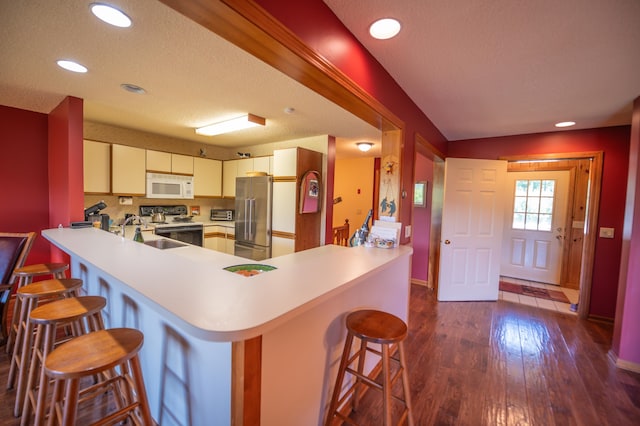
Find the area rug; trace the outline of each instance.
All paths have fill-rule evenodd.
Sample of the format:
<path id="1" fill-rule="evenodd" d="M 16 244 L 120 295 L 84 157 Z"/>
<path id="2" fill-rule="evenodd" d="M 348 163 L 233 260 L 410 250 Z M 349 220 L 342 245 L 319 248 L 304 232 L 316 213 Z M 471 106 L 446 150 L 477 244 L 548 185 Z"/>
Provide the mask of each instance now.
<path id="1" fill-rule="evenodd" d="M 550 290 L 539 288 L 500 281 L 498 290 L 507 292 L 545 299 L 569 304 L 570 302 L 566 295 L 561 291 Z"/>

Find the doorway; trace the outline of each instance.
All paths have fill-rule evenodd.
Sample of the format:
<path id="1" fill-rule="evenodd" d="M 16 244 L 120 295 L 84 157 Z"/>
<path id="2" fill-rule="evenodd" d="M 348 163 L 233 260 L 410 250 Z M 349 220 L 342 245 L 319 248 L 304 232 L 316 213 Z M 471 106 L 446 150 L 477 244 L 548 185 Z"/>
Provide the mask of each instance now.
<path id="1" fill-rule="evenodd" d="M 508 172 L 517 171 L 550 171 L 567 170 L 571 172 L 568 197 L 568 223 L 564 238 L 565 243 L 562 254 L 562 269 L 560 281 L 562 287 L 579 291 L 577 313 L 580 318 L 587 319 L 589 312 L 594 256 L 597 233 L 597 226 L 602 175 L 603 157 L 603 152 L 599 151 L 589 152 L 528 155 L 507 157 L 501 158 L 508 161 Z"/>

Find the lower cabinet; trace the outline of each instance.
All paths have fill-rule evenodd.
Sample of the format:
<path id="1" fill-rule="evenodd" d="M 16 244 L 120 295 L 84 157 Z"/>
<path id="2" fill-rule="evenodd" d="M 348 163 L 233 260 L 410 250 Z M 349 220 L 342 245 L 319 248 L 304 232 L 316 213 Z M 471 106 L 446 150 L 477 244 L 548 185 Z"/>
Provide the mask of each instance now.
<path id="1" fill-rule="evenodd" d="M 210 249 L 229 254 L 234 254 L 234 230 L 233 228 L 214 225 L 210 225 L 204 227 L 204 248 Z"/>

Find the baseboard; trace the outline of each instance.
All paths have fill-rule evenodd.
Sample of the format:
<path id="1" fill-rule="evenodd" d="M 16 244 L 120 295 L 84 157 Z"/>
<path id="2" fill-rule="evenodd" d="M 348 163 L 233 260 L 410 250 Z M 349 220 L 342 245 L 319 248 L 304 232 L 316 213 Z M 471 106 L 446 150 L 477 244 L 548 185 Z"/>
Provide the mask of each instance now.
<path id="1" fill-rule="evenodd" d="M 607 317 L 595 315 L 588 315 L 587 319 L 591 321 L 609 324 L 613 324 L 614 323 L 614 319 Z"/>
<path id="2" fill-rule="evenodd" d="M 428 287 L 428 282 L 424 280 L 422 280 L 411 278 L 410 283 L 413 284 L 419 285 L 423 286 Z"/>
<path id="3" fill-rule="evenodd" d="M 640 364 L 629 361 L 619 359 L 619 357 L 610 349 L 608 353 L 608 357 L 615 365 L 615 366 L 621 369 L 629 371 L 636 373 L 640 373 Z"/>

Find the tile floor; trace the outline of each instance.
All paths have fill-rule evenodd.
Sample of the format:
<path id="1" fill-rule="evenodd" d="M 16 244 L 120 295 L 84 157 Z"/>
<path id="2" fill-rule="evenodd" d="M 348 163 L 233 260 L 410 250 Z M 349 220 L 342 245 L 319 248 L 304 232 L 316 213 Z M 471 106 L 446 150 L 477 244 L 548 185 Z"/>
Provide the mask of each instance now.
<path id="1" fill-rule="evenodd" d="M 576 315 L 576 312 L 572 312 L 570 309 L 570 304 L 564 303 L 523 295 L 500 291 L 499 294 L 499 299 L 532 306 L 536 306 L 540 308 Z M 553 285 L 507 277 L 500 277 L 502 281 L 507 282 L 552 290 L 563 291 L 571 303 L 578 303 L 578 290 L 564 288 L 554 285 Z"/>

